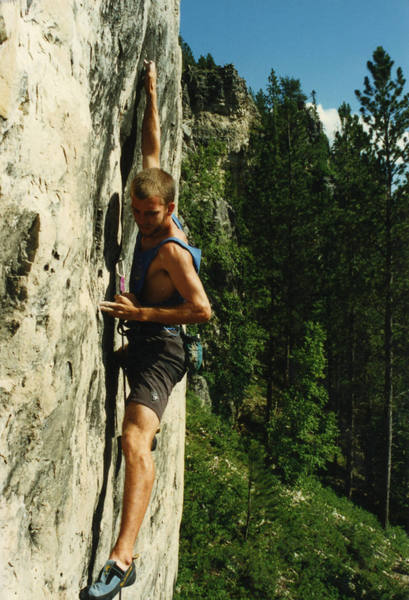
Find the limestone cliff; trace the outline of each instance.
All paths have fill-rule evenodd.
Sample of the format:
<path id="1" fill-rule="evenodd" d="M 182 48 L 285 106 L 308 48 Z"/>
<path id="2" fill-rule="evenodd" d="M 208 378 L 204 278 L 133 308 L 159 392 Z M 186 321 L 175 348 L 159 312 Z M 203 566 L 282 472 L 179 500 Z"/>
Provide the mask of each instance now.
<path id="1" fill-rule="evenodd" d="M 128 270 L 135 233 L 127 201 L 129 180 L 140 167 L 140 134 L 144 102 L 141 80 L 143 57 L 155 59 L 158 64 L 163 166 L 178 177 L 181 151 L 180 52 L 178 44 L 179 0 L 1 0 L 0 5 L 0 167 L 1 171 L 0 272 L 0 470 L 1 492 L 0 519 L 0 597 L 6 599 L 73 599 L 105 560 L 117 531 L 122 485 L 121 456 L 117 449 L 124 404 L 112 370 L 111 353 L 119 341 L 111 320 L 103 319 L 96 306 L 102 299 L 112 297 L 115 287 L 115 266 L 122 250 Z M 184 421 L 184 382 L 175 390 L 164 418 L 156 456 L 157 478 L 149 511 L 145 519 L 136 551 L 140 553 L 136 584 L 124 592 L 123 598 L 170 599 L 177 568 L 178 531 L 182 505 Z"/>
<path id="2" fill-rule="evenodd" d="M 258 112 L 253 99 L 247 89 L 246 82 L 238 74 L 233 65 L 218 66 L 214 64 L 210 66 L 202 65 L 200 58 L 198 63 L 185 65 L 182 77 L 183 119 L 183 153 L 186 157 L 189 152 L 193 152 L 200 146 L 215 140 L 224 143 L 226 159 L 220 162 L 220 170 L 228 173 L 232 191 L 238 184 L 241 170 L 246 160 L 246 150 L 249 144 L 251 128 L 258 117 Z M 211 199 L 211 194 L 206 198 L 214 204 L 215 231 L 222 230 L 233 236 L 234 230 L 234 218 L 228 198 L 216 197 Z"/>
<path id="3" fill-rule="evenodd" d="M 238 74 L 233 65 L 215 66 L 209 68 L 198 65 L 187 65 L 183 73 L 183 128 L 186 145 L 207 143 L 210 139 L 216 139 L 224 142 L 229 152 L 236 154 L 243 150 L 248 144 L 251 124 L 257 116 L 257 111 L 254 103 L 247 89 L 246 83 Z"/>

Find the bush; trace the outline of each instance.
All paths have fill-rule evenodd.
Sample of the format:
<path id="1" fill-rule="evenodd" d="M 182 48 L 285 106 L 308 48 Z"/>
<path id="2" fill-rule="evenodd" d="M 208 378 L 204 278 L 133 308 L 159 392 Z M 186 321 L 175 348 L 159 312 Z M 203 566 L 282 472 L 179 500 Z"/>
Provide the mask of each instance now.
<path id="1" fill-rule="evenodd" d="M 325 410 L 328 400 L 328 394 L 323 384 L 325 361 L 324 349 L 325 335 L 319 324 L 307 323 L 304 345 L 293 354 L 297 368 L 296 382 L 284 393 L 282 402 L 273 415 L 268 426 L 268 447 L 271 458 L 277 469 L 283 476 L 285 481 L 293 483 L 298 479 L 316 473 L 318 469 L 324 469 L 327 462 L 333 458 L 337 451 L 335 443 L 337 432 L 335 415 Z"/>
<path id="2" fill-rule="evenodd" d="M 219 418 L 203 410 L 193 395 L 188 394 L 188 412 L 186 446 L 185 504 L 181 531 L 179 575 L 173 600 L 280 600 L 407 600 L 407 579 L 409 575 L 409 539 L 402 530 L 394 528 L 384 532 L 374 516 L 325 488 L 311 477 L 304 479 L 303 486 L 285 487 L 277 476 L 266 465 L 261 447 L 255 442 L 242 437 Z"/>

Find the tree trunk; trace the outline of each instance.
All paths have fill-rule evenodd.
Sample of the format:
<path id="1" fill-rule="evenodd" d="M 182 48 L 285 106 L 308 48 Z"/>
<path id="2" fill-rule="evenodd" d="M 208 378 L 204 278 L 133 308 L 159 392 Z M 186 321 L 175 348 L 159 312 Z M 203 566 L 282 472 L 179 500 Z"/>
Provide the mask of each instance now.
<path id="1" fill-rule="evenodd" d="M 355 395 L 354 372 L 354 363 L 355 359 L 354 344 L 354 312 L 352 308 L 349 317 L 348 353 L 348 378 L 349 382 L 348 403 L 347 449 L 346 452 L 346 477 L 345 486 L 346 496 L 350 499 L 352 495 L 353 474 L 354 462 L 354 451 L 353 453 L 355 430 Z"/>
<path id="2" fill-rule="evenodd" d="M 392 285 L 393 281 L 392 258 L 392 220 L 391 215 L 392 209 L 391 182 L 389 177 L 386 202 L 386 255 L 385 268 L 386 286 L 385 293 L 385 331 L 384 336 L 385 358 L 385 379 L 384 390 L 385 412 L 385 477 L 384 500 L 384 510 L 383 519 L 385 528 L 389 525 L 390 503 L 390 492 L 392 461 L 393 417 L 393 329 L 392 302 Z"/>
<path id="3" fill-rule="evenodd" d="M 286 386 L 289 387 L 293 383 L 292 368 L 292 361 L 291 357 L 293 346 L 293 315 L 294 311 L 293 307 L 294 303 L 293 280 L 293 230 L 292 211 L 289 210 L 287 226 L 287 270 L 286 274 L 287 284 L 287 296 L 286 300 L 287 308 L 286 338 L 285 357 L 285 378 Z M 293 183 L 292 160 L 292 142 L 289 116 L 287 114 L 287 133 L 288 155 L 288 190 L 290 206 L 294 206 L 293 197 Z"/>

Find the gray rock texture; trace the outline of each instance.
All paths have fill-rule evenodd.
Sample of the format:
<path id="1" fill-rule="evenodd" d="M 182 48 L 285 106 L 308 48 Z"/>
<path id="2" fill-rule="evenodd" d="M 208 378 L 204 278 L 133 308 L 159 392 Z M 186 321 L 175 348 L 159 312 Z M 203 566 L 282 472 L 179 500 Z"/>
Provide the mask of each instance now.
<path id="1" fill-rule="evenodd" d="M 187 147 L 193 148 L 195 144 L 204 144 L 212 140 L 225 142 L 228 152 L 233 155 L 237 154 L 247 147 L 249 141 L 251 124 L 258 114 L 254 103 L 247 89 L 246 83 L 238 74 L 233 65 L 217 66 L 210 68 L 202 68 L 196 65 L 189 65 L 184 69 L 183 78 L 183 127 L 184 139 Z"/>
<path id="2" fill-rule="evenodd" d="M 200 59 L 197 64 L 189 64 L 184 68 L 182 77 L 183 103 L 183 153 L 185 157 L 191 152 L 195 152 L 198 147 L 205 146 L 215 141 L 220 142 L 224 145 L 226 158 L 220 162 L 220 169 L 222 173 L 228 172 L 232 188 L 238 185 L 242 168 L 246 161 L 246 150 L 249 144 L 252 125 L 259 117 L 258 111 L 252 97 L 247 90 L 246 82 L 238 74 L 233 65 L 205 67 L 200 65 Z M 234 235 L 234 214 L 227 198 L 218 197 L 216 198 L 208 196 L 199 200 L 212 202 L 214 209 L 215 232 L 223 232 L 230 237 Z"/>
<path id="3" fill-rule="evenodd" d="M 117 532 L 124 473 L 118 448 L 123 408 L 121 385 L 112 366 L 112 351 L 120 343 L 112 321 L 97 310 L 98 303 L 113 296 L 116 280 L 115 267 L 122 250 L 128 274 L 135 232 L 129 209 L 129 181 L 141 166 L 140 133 L 145 99 L 140 78 L 144 57 L 157 60 L 159 75 L 158 89 L 162 130 L 162 165 L 178 179 L 181 153 L 181 114 L 179 28 L 179 0 L 0 0 L 0 290 L 0 599 L 73 599 L 104 563 Z M 138 540 L 137 584 L 123 592 L 123 598 L 171 599 L 177 568 L 178 537 L 183 491 L 184 381 L 173 394 L 163 422 L 156 453 L 157 477 L 151 504 Z"/>

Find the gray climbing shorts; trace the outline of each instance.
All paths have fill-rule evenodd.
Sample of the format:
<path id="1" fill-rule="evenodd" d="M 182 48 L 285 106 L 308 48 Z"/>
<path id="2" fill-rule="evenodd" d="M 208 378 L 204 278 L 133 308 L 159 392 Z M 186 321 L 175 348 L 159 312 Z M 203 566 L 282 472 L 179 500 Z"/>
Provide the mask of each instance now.
<path id="1" fill-rule="evenodd" d="M 185 364 L 185 353 L 181 337 L 177 331 L 162 327 L 150 331 L 142 328 L 140 332 L 137 328 L 128 335 L 129 345 L 121 363 L 125 370 L 131 391 L 125 403 L 134 402 L 147 406 L 156 413 L 160 421 L 167 405 L 170 394 L 176 383 L 182 379 L 186 371 Z"/>

